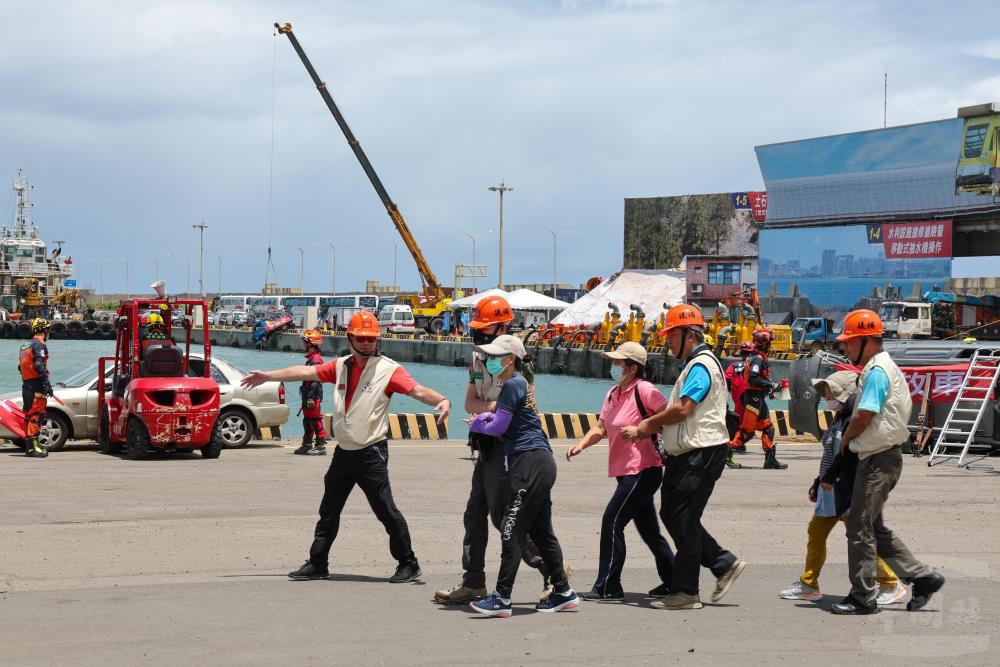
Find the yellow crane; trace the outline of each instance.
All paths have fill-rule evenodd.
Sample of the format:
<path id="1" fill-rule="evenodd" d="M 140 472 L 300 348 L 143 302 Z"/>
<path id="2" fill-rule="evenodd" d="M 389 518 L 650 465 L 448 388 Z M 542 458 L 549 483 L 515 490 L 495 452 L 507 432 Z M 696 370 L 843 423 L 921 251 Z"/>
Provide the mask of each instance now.
<path id="1" fill-rule="evenodd" d="M 274 26 L 280 34 L 286 35 L 299 57 L 321 96 L 340 127 L 349 145 L 376 191 L 396 229 L 414 260 L 423 284 L 423 295 L 400 295 L 396 301 L 410 305 L 417 325 L 433 333 L 439 332 L 443 324 L 441 317 L 451 299 L 446 297 L 442 288 L 426 260 L 397 206 L 388 193 L 332 97 L 326 85 L 319 77 L 292 30 L 290 22 L 282 25 L 275 22 Z"/>

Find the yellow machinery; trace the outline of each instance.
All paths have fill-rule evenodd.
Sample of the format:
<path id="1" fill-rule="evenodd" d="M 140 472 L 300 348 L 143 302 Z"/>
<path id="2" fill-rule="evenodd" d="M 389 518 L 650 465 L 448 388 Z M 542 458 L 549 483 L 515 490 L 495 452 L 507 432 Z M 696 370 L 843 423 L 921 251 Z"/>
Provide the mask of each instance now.
<path id="1" fill-rule="evenodd" d="M 958 117 L 965 118 L 958 162 L 956 168 L 955 195 L 966 192 L 995 197 L 1000 195 L 1000 109 L 994 104 L 960 108 Z"/>
<path id="2" fill-rule="evenodd" d="M 17 297 L 16 312 L 10 314 L 10 319 L 32 319 L 41 315 L 40 311 L 42 306 L 42 297 L 39 280 L 35 278 L 18 278 L 15 283 Z"/>
<path id="3" fill-rule="evenodd" d="M 787 325 L 768 325 L 763 322 L 763 315 L 760 309 L 758 292 L 755 288 L 746 293 L 737 293 L 725 298 L 719 305 L 707 327 L 707 333 L 715 342 L 721 355 L 737 356 L 739 346 L 746 342 L 752 342 L 753 333 L 759 329 L 770 329 L 774 335 L 771 347 L 771 353 L 791 353 L 794 349 L 792 338 L 791 327 Z"/>
<path id="4" fill-rule="evenodd" d="M 84 303 L 82 293 L 76 289 L 64 289 L 55 296 L 49 302 L 51 306 L 56 307 L 67 313 L 82 310 Z"/>
<path id="5" fill-rule="evenodd" d="M 618 309 L 613 303 L 608 303 L 609 311 L 605 313 L 604 319 L 601 324 L 599 333 L 597 339 L 598 345 L 605 346 L 611 338 L 612 330 L 617 335 L 617 326 L 621 320 L 621 315 Z"/>
<path id="6" fill-rule="evenodd" d="M 377 193 L 396 229 L 414 260 L 423 283 L 423 295 L 399 295 L 395 301 L 411 306 L 416 325 L 432 333 L 438 333 L 444 324 L 442 316 L 450 300 L 445 294 L 408 227 L 398 207 L 391 198 L 332 97 L 325 83 L 320 79 L 292 30 L 291 24 L 274 24 L 278 32 L 287 36 L 331 113 L 334 117 L 361 166 Z"/>

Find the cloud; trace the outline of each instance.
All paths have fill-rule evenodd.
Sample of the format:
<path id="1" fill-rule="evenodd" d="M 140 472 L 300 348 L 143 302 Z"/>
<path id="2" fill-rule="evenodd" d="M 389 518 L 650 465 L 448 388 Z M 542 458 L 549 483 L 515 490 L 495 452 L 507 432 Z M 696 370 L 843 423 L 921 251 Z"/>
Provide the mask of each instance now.
<path id="1" fill-rule="evenodd" d="M 306 289 L 323 291 L 329 283 L 329 250 L 314 243 L 353 241 L 338 257 L 338 287 L 361 289 L 366 279 L 391 280 L 393 230 L 384 210 L 285 37 L 272 37 L 272 22 L 289 20 L 416 237 L 440 281 L 451 284 L 454 262 L 471 260 L 470 241 L 455 230 L 484 231 L 497 226 L 497 198 L 485 188 L 503 178 L 516 189 L 505 199 L 507 281 L 546 282 L 551 279 L 549 238 L 534 224 L 576 226 L 560 236 L 559 280 L 576 283 L 615 271 L 621 264 L 623 198 L 760 188 L 754 145 L 880 126 L 883 66 L 889 69 L 889 123 L 900 124 L 954 116 L 955 106 L 980 102 L 996 87 L 992 46 L 967 40 L 967 17 L 934 3 L 875 6 L 866 3 L 517 2 L 306 2 L 274 4 L 260 1 L 103 2 L 5 3 L 17 28 L 0 43 L 0 84 L 5 92 L 0 109 L 0 176 L 24 167 L 34 184 L 35 217 L 46 237 L 66 239 L 66 252 L 77 257 L 135 256 L 158 252 L 197 252 L 197 236 L 189 225 L 205 218 L 210 248 L 237 252 L 225 261 L 226 291 L 260 289 L 269 232 L 281 284 L 298 285 L 300 245 L 306 250 Z M 186 262 L 162 258 L 161 271 L 174 286 L 186 281 Z M 479 242 L 478 257 L 496 277 L 495 233 Z M 400 252 L 400 280 L 407 288 L 419 285 L 413 263 Z M 270 194 L 272 90 L 276 90 L 273 199 Z M 105 287 L 123 289 L 125 276 L 105 265 Z M 208 258 L 206 284 L 216 286 L 216 263 Z M 96 264 L 85 265 L 83 282 L 96 282 Z"/>

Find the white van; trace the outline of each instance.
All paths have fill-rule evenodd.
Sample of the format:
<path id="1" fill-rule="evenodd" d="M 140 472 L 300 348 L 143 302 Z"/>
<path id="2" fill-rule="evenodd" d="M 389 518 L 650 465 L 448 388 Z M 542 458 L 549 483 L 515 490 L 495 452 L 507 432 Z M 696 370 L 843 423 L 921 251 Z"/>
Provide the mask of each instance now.
<path id="1" fill-rule="evenodd" d="M 391 304 L 384 307 L 380 312 L 378 318 L 380 328 L 384 331 L 395 333 L 415 333 L 415 322 L 411 307 L 409 305 L 395 304 Z"/>

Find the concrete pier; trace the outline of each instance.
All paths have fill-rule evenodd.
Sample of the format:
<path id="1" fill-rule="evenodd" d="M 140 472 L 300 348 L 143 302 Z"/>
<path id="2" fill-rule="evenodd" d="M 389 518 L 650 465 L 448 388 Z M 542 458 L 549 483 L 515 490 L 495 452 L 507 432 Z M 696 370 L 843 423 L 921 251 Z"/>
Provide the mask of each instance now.
<path id="1" fill-rule="evenodd" d="M 397 361 L 463 367 L 469 363 L 474 347 L 471 342 L 440 340 L 383 337 L 379 346 L 385 355 Z M 602 356 L 603 349 L 537 348 L 529 347 L 528 351 L 535 359 L 535 370 L 539 373 L 594 378 L 607 378 L 611 361 Z M 669 354 L 650 353 L 648 363 L 653 372 L 652 380 L 659 384 L 671 385 L 679 374 L 677 360 Z M 254 347 L 249 330 L 220 328 L 211 330 L 212 345 L 234 347 Z M 301 345 L 298 333 L 280 333 L 270 337 L 264 350 L 300 351 Z M 325 357 L 342 356 L 350 352 L 346 336 L 324 336 L 321 352 Z M 772 377 L 775 381 L 790 377 L 791 362 L 786 360 L 771 360 Z M 195 329 L 193 339 L 199 342 L 202 338 L 200 329 Z M 723 359 L 723 366 L 729 365 Z"/>

